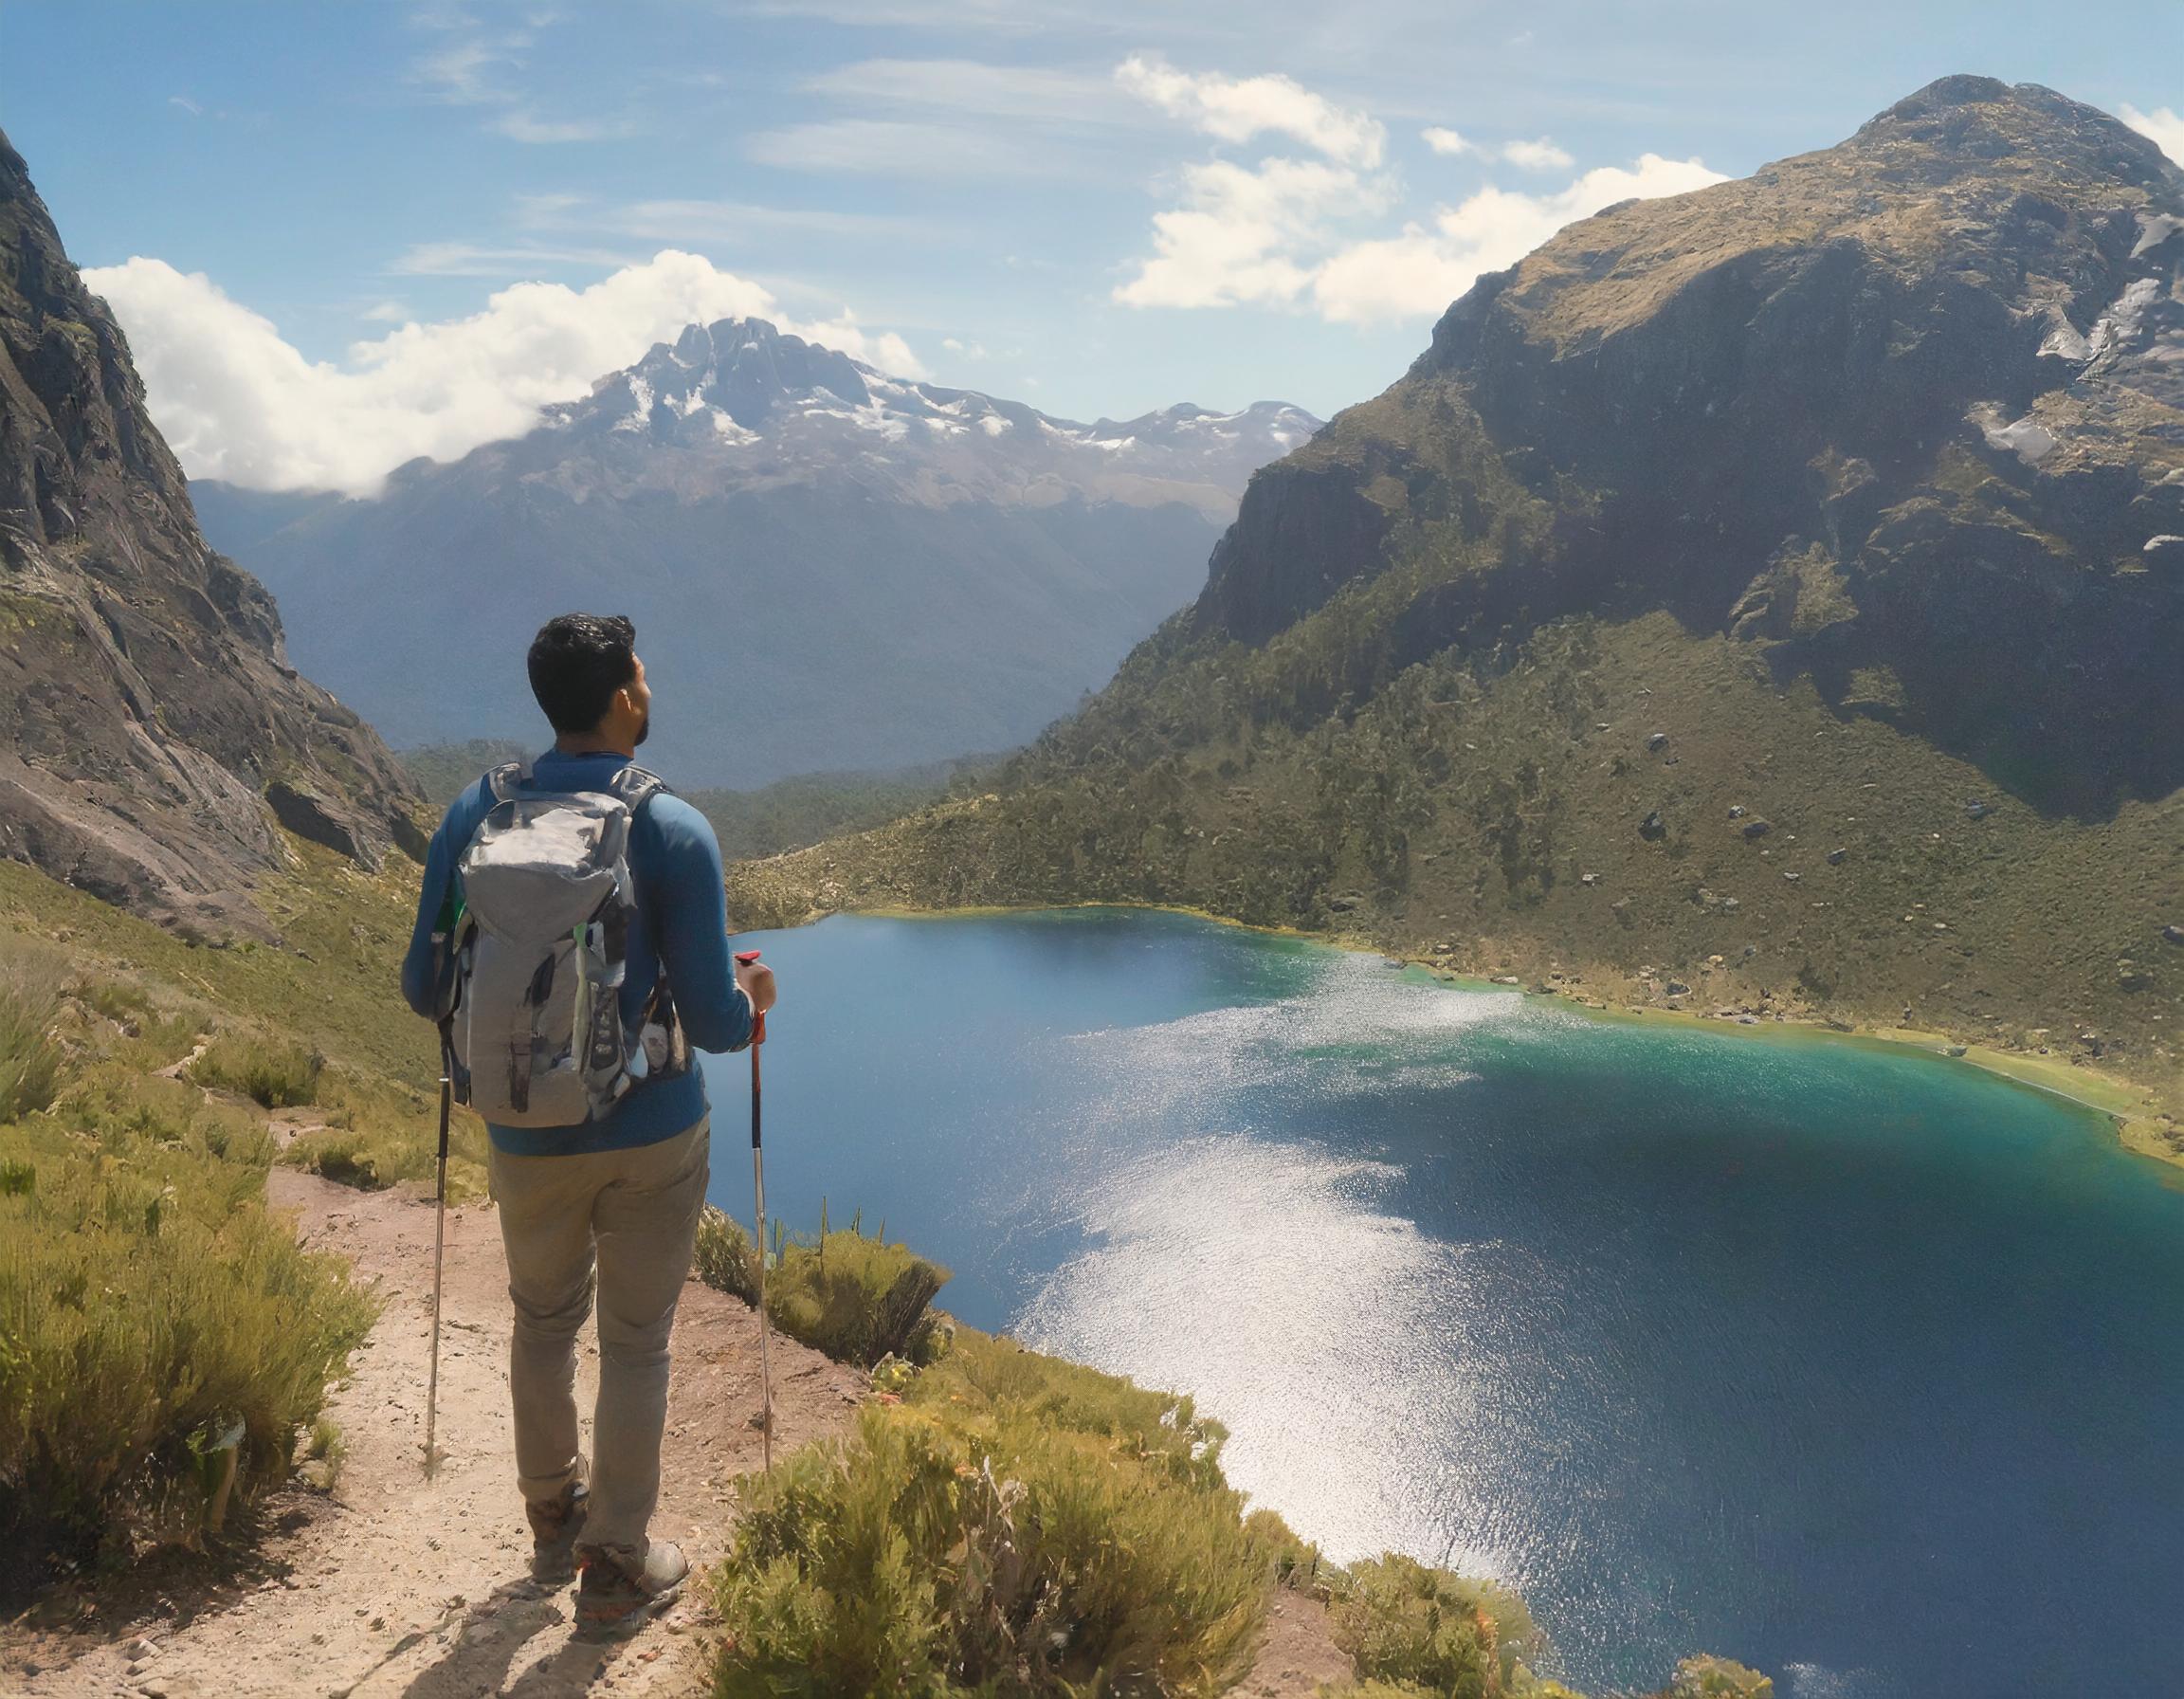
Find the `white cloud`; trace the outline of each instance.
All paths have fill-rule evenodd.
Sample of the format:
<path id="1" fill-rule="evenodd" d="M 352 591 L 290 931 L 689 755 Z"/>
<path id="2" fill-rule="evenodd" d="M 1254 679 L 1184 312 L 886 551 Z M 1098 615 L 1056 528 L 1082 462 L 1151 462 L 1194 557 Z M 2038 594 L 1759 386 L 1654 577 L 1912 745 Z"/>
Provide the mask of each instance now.
<path id="1" fill-rule="evenodd" d="M 391 298 L 379 301 L 362 311 L 360 317 L 370 322 L 401 323 L 408 322 L 412 316 L 402 301 Z"/>
<path id="2" fill-rule="evenodd" d="M 1052 162 L 1038 150 L 1003 131 L 952 123 L 864 119 L 843 119 L 796 124 L 754 135 L 745 142 L 745 155 L 755 162 L 792 170 L 854 173 L 908 177 L 1011 177 L 1048 174 Z"/>
<path id="3" fill-rule="evenodd" d="M 1063 122 L 1125 122 L 1136 110 L 1118 94 L 1113 78 L 1035 66 L 993 64 L 976 61 L 874 59 L 849 64 L 817 75 L 805 82 L 806 91 L 864 102 L 940 109 L 956 116 L 977 115 L 1042 125 Z"/>
<path id="4" fill-rule="evenodd" d="M 1571 168 L 1575 162 L 1573 155 L 1545 137 L 1531 140 L 1514 140 L 1504 145 L 1501 151 L 1501 157 L 1506 161 L 1526 170 L 1555 170 Z"/>
<path id="5" fill-rule="evenodd" d="M 1265 132 L 1288 135 L 1340 164 L 1368 170 L 1382 163 L 1385 128 L 1363 112 L 1338 106 L 1284 75 L 1265 75 L 1238 79 L 1215 73 L 1193 74 L 1177 70 L 1156 56 L 1134 55 L 1119 65 L 1115 76 L 1124 88 L 1220 140 L 1242 144 Z"/>
<path id="6" fill-rule="evenodd" d="M 176 95 L 169 97 L 169 103 L 192 117 L 202 117 L 203 109 L 200 103 L 186 97 Z"/>
<path id="7" fill-rule="evenodd" d="M 593 140 L 628 135 L 628 127 L 589 120 L 571 120 L 561 121 L 542 119 L 528 111 L 510 111 L 493 121 L 489 128 L 508 138 L 523 143 L 547 144 Z"/>
<path id="8" fill-rule="evenodd" d="M 1323 318 L 1356 323 L 1437 315 L 1484 272 L 1511 265 L 1565 226 L 1622 200 L 1677 194 L 1724 179 L 1696 158 L 1679 161 L 1647 153 L 1630 169 L 1605 167 L 1590 171 L 1560 192 L 1532 195 L 1487 187 L 1453 208 L 1442 208 L 1430 224 L 1411 223 L 1396 237 L 1360 242 L 1338 252 L 1318 268 L 1312 280 L 1313 301 Z"/>
<path id="9" fill-rule="evenodd" d="M 948 352 L 974 361 L 980 361 L 989 357 L 987 349 L 977 341 L 950 337 L 942 338 L 942 347 Z"/>
<path id="10" fill-rule="evenodd" d="M 769 290 L 688 253 L 668 249 L 581 290 L 548 283 L 520 283 L 494 293 L 479 314 L 432 324 L 404 323 L 379 338 L 354 343 L 342 364 L 308 361 L 263 317 L 230 299 L 203 274 L 183 274 L 160 260 L 142 258 L 83 273 L 87 284 L 107 298 L 128 334 L 155 417 L 191 477 L 225 479 L 258 489 L 334 489 L 369 495 L 393 467 L 416 456 L 454 459 L 482 443 L 526 431 L 548 403 L 583 396 L 598 376 L 630 363 L 692 321 L 755 314 L 883 367 L 914 374 L 922 370 L 900 337 L 869 333 L 848 314 L 811 327 L 782 321 Z"/>
<path id="11" fill-rule="evenodd" d="M 1393 197 L 1392 175 L 1374 173 L 1384 154 L 1385 130 L 1365 113 L 1340 108 L 1285 77 L 1234 78 L 1179 72 L 1156 58 L 1133 56 L 1115 74 L 1123 86 L 1222 140 L 1242 143 L 1268 131 L 1304 141 L 1326 156 L 1323 162 L 1267 156 L 1254 166 L 1220 158 L 1182 167 L 1180 205 L 1154 214 L 1153 254 L 1111 292 L 1115 301 L 1136 307 L 1310 306 L 1328 320 L 1357 323 L 1438 314 L 1483 271 L 1510 265 L 1569 223 L 1620 200 L 1676 193 L 1722 179 L 1697 159 L 1677 161 L 1647 154 L 1633 167 L 1589 171 L 1561 191 L 1531 195 L 1490 187 L 1392 237 L 1351 241 L 1342 234 L 1345 222 L 1384 212 Z M 1435 155 L 1498 159 L 1530 171 L 1568 169 L 1573 157 L 1548 137 L 1482 145 L 1443 125 L 1419 133 Z"/>
<path id="12" fill-rule="evenodd" d="M 1565 170 L 1575 163 L 1573 155 L 1546 137 L 1531 140 L 1520 139 L 1498 145 L 1478 143 L 1448 127 L 1431 126 L 1419 133 L 1430 151 L 1444 156 L 1473 156 L 1483 159 L 1503 161 L 1526 170 Z"/>
<path id="13" fill-rule="evenodd" d="M 472 277 L 504 277 L 517 268 L 579 265 L 620 267 L 638 264 L 639 255 L 593 247 L 557 247 L 533 243 L 497 246 L 444 241 L 414 245 L 394 260 L 388 269 L 397 275 Z"/>
<path id="14" fill-rule="evenodd" d="M 528 44 L 528 38 L 519 35 L 496 38 L 476 37 L 421 56 L 411 65 L 409 79 L 432 98 L 454 104 L 486 104 L 506 102 L 514 98 L 493 82 L 487 72 L 515 63 L 515 52 Z"/>
<path id="15" fill-rule="evenodd" d="M 2120 116 L 2128 126 L 2155 141 L 2174 162 L 2184 167 L 2184 116 L 2166 106 L 2151 113 L 2141 112 L 2128 102 L 2120 107 Z"/>
<path id="16" fill-rule="evenodd" d="M 1183 174 L 1185 206 L 1158 212 L 1154 217 L 1155 256 L 1140 263 L 1137 276 L 1114 289 L 1114 299 L 1132 306 L 1205 307 L 1252 302 L 1277 304 L 1296 300 L 1313 281 L 1309 261 L 1329 243 L 1328 223 L 1338 216 L 1384 207 L 1384 191 L 1347 168 L 1320 162 L 1270 158 L 1253 169 L 1221 159 L 1189 166 Z"/>

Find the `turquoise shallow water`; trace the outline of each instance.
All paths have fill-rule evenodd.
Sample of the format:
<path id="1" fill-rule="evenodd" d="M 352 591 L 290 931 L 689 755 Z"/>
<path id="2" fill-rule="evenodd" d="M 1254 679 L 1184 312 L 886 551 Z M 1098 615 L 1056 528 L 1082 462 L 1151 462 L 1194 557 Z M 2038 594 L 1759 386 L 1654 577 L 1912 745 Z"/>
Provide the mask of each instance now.
<path id="1" fill-rule="evenodd" d="M 767 1049 L 769 1201 L 797 1229 L 856 1207 L 956 1270 L 943 1302 L 968 1320 L 1197 1398 L 1231 1427 L 1230 1477 L 1341 1558 L 1393 1547 L 1499 1576 L 1523 1591 L 1574 1681 L 1592 1687 L 1659 1685 L 1680 1653 L 1713 1649 L 1770 1670 L 1787 1699 L 2184 1693 L 2184 1191 L 2062 1103 L 1960 1065 L 1880 1046 L 1600 1024 L 1515 995 L 1454 991 L 1366 958 L 1159 913 L 1094 910 L 927 922 L 845 918 L 756 939 L 787 996 Z M 715 1201 L 750 1219 L 743 1062 L 715 1062 Z"/>

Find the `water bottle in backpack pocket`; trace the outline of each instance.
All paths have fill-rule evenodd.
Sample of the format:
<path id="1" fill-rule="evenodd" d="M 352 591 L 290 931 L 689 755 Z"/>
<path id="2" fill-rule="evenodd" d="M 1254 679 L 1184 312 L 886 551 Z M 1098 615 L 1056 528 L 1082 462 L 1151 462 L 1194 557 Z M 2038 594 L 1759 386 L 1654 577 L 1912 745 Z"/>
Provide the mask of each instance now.
<path id="1" fill-rule="evenodd" d="M 489 1123 L 514 1126 L 573 1126 L 608 1114 L 635 1080 L 687 1069 L 688 1059 L 664 978 L 654 985 L 640 1021 L 625 1023 L 622 1000 L 635 896 L 627 846 L 635 813 L 664 785 L 643 768 L 625 766 L 601 792 L 527 792 L 528 764 L 511 763 L 487 776 L 495 802 L 458 861 L 463 907 L 454 941 L 455 991 L 447 1026 L 458 1094 Z"/>

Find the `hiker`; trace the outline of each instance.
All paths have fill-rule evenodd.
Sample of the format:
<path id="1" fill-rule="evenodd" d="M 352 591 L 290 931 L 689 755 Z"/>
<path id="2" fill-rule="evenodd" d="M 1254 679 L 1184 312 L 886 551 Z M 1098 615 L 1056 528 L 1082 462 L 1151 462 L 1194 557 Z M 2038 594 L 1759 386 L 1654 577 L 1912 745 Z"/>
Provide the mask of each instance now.
<path id="1" fill-rule="evenodd" d="M 648 731 L 650 694 L 628 618 L 568 613 L 545 624 L 528 650 L 529 681 L 556 740 L 537 760 L 496 768 L 456 800 L 431 840 L 413 938 L 403 966 L 403 995 L 418 1014 L 439 1020 L 455 1089 L 489 1124 L 489 1178 L 499 1208 L 515 1312 L 510 1365 L 517 1471 L 534 1539 L 534 1579 L 559 1583 L 580 1566 L 577 1619 L 593 1632 L 631 1628 L 678 1591 L 689 1566 L 674 1544 L 650 1539 L 669 1380 L 669 1337 L 709 1177 L 707 1091 L 690 1050 L 741 1050 L 776 995 L 771 970 L 731 959 L 720 853 L 710 823 L 633 760 Z M 581 1454 L 574 1391 L 575 1340 L 597 1288 L 600 1373 L 591 1463 Z"/>

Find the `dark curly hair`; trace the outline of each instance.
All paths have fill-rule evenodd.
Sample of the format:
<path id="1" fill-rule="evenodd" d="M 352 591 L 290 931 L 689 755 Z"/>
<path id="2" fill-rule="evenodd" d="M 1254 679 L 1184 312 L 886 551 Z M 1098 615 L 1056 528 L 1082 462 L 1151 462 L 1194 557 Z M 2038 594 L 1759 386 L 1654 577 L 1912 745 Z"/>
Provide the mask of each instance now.
<path id="1" fill-rule="evenodd" d="M 539 630 L 526 658 L 533 694 L 557 733 L 587 733 L 599 726 L 616 691 L 635 678 L 634 626 L 625 616 L 573 613 L 555 617 Z"/>

